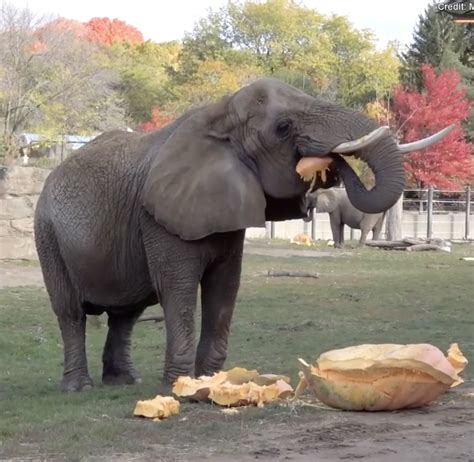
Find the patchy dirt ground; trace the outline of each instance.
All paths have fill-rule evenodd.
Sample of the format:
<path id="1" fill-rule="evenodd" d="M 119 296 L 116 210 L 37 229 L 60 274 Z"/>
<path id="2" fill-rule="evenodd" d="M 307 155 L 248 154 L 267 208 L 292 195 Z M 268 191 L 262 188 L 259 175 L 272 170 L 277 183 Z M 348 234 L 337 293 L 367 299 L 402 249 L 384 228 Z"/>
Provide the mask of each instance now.
<path id="1" fill-rule="evenodd" d="M 60 370 L 61 347 L 56 326 L 44 291 L 19 286 L 43 287 L 40 266 L 34 263 L 0 262 L 0 287 L 5 309 L 0 320 L 0 328 L 9 335 L 0 336 L 4 356 L 0 370 L 10 372 L 3 382 L 5 399 L 0 399 L 0 460 L 47 460 L 207 462 L 304 461 L 430 462 L 459 461 L 474 462 L 474 382 L 470 372 L 466 383 L 442 396 L 439 402 L 422 409 L 387 413 L 352 413 L 328 409 L 308 399 L 306 405 L 280 405 L 245 409 L 235 416 L 226 416 L 215 406 L 184 403 L 179 417 L 160 424 L 131 418 L 131 406 L 137 399 L 151 396 L 159 376 L 158 371 L 150 378 L 151 363 L 164 349 L 164 334 L 149 323 L 137 326 L 135 356 L 139 369 L 146 372 L 142 385 L 106 390 L 99 385 L 87 395 L 66 396 L 57 392 L 54 383 Z M 410 255 L 403 253 L 377 253 L 372 251 L 309 249 L 248 245 L 245 252 L 256 255 L 248 257 L 243 277 L 244 285 L 233 331 L 230 366 L 241 363 L 246 357 L 266 370 L 279 372 L 282 364 L 292 366 L 298 354 L 366 341 L 380 342 L 393 337 L 401 342 L 429 340 L 441 346 L 456 340 L 469 349 L 465 353 L 473 362 L 471 326 L 472 322 L 472 267 L 459 260 L 459 255 Z M 270 280 L 253 276 L 279 263 L 287 270 L 319 270 L 323 276 L 317 280 Z M 98 370 L 105 329 L 101 327 L 88 330 L 93 371 Z M 352 276 L 341 282 L 334 277 L 346 273 Z M 265 304 L 273 308 L 271 319 L 266 315 Z M 318 298 L 319 309 L 309 298 L 314 293 Z M 288 305 L 299 307 L 288 316 Z M 394 302 L 389 294 L 401 294 Z M 356 273 L 360 286 L 353 285 Z M 352 258 L 361 252 L 364 258 Z"/>
<path id="2" fill-rule="evenodd" d="M 20 264 L 14 261 L 0 261 L 0 289 L 8 287 L 33 286 L 44 286 L 43 278 L 39 264 L 34 263 Z"/>

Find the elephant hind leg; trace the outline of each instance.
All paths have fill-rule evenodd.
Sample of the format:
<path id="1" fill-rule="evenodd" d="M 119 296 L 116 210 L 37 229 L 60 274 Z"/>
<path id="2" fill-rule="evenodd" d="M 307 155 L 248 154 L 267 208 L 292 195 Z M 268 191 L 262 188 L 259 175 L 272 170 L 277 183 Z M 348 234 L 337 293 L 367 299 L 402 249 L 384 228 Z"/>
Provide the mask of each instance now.
<path id="1" fill-rule="evenodd" d="M 372 239 L 375 240 L 379 240 L 380 235 L 381 233 L 384 220 L 384 216 L 382 216 L 377 222 L 373 229 L 373 235 Z"/>
<path id="2" fill-rule="evenodd" d="M 364 246 L 366 242 L 369 231 L 369 230 L 365 228 L 361 230 L 361 236 L 359 241 L 359 245 L 362 246 Z"/>
<path id="3" fill-rule="evenodd" d="M 64 350 L 64 369 L 60 388 L 64 391 L 79 391 L 90 388 L 93 384 L 88 372 L 85 344 L 86 315 L 81 305 L 77 291 L 72 283 L 67 267 L 61 255 L 54 231 L 49 223 L 36 222 L 35 234 L 37 249 L 45 283 L 53 309 L 56 314 L 62 337 Z"/>
<path id="4" fill-rule="evenodd" d="M 116 385 L 140 383 L 141 379 L 140 375 L 133 365 L 130 354 L 131 335 L 135 322 L 143 311 L 145 307 L 142 309 L 123 314 L 108 313 L 108 333 L 102 357 L 103 367 L 102 382 L 107 385 Z"/>

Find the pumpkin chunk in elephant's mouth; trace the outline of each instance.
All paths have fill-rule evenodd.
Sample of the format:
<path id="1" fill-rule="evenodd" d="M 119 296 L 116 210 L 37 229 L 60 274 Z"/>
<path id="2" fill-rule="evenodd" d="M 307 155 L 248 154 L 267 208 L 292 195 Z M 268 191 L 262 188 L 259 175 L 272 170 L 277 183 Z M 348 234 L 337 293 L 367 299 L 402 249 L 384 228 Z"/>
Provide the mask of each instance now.
<path id="1" fill-rule="evenodd" d="M 324 183 L 326 180 L 326 172 L 330 165 L 333 161 L 333 158 L 329 156 L 324 156 L 322 157 L 305 157 L 300 159 L 296 167 L 296 171 L 305 182 L 311 182 L 310 186 L 307 192 L 308 195 L 313 189 L 319 175 Z"/>

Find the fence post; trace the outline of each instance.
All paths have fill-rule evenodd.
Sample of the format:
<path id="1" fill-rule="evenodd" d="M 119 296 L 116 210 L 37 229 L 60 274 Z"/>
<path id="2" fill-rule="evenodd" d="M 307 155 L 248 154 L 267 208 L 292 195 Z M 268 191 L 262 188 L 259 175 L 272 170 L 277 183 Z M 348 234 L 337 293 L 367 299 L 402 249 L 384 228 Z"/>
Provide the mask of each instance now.
<path id="1" fill-rule="evenodd" d="M 305 221 L 303 221 L 303 233 L 307 235 L 308 235 L 309 231 L 309 222 Z"/>
<path id="2" fill-rule="evenodd" d="M 466 190 L 466 208 L 465 213 L 466 211 L 465 218 L 465 234 L 464 238 L 467 240 L 471 239 L 470 238 L 470 223 L 471 201 L 471 187 L 467 185 Z"/>
<path id="3" fill-rule="evenodd" d="M 427 237 L 429 240 L 432 236 L 432 231 L 433 209 L 433 188 L 431 185 L 428 190 L 427 212 Z"/>
<path id="4" fill-rule="evenodd" d="M 353 241 L 354 239 L 354 229 L 352 228 L 350 228 L 350 241 Z"/>
<path id="5" fill-rule="evenodd" d="M 313 240 L 316 240 L 316 209 L 312 209 L 311 214 L 312 212 L 311 229 L 311 236 Z"/>
<path id="6" fill-rule="evenodd" d="M 272 221 L 270 224 L 270 238 L 273 239 L 275 238 L 275 222 Z"/>

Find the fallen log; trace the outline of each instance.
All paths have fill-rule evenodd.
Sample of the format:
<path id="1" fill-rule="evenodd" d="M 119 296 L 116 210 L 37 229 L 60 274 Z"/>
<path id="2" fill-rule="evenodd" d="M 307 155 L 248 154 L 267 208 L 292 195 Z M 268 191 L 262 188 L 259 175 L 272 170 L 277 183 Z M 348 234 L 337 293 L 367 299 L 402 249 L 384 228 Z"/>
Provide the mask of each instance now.
<path id="1" fill-rule="evenodd" d="M 268 270 L 268 273 L 264 276 L 271 277 L 286 277 L 307 278 L 315 278 L 315 279 L 319 278 L 320 274 L 318 273 L 301 272 L 281 271 Z"/>
<path id="2" fill-rule="evenodd" d="M 451 252 L 451 242 L 437 238 L 428 239 L 412 238 L 404 238 L 403 240 L 389 241 L 369 241 L 365 244 L 370 247 L 376 247 L 389 250 L 423 251 L 429 251 L 429 250 Z"/>

